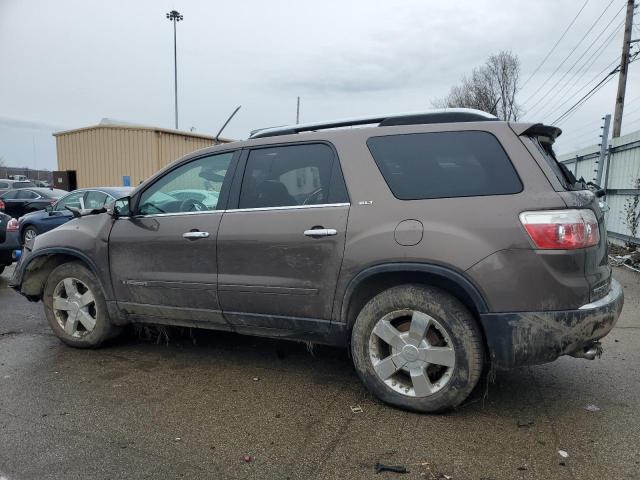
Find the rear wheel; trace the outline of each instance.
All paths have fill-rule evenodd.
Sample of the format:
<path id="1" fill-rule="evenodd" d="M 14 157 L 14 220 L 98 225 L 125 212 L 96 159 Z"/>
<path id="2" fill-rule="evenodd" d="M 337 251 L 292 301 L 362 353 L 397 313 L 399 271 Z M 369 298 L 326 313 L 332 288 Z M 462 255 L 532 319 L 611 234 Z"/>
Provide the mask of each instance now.
<path id="1" fill-rule="evenodd" d="M 53 332 L 65 343 L 76 348 L 96 348 L 105 341 L 119 333 L 119 327 L 112 325 L 109 318 L 105 300 L 98 280 L 93 273 L 80 263 L 73 262 L 63 264 L 54 269 L 49 276 L 46 283 L 43 299 L 45 314 Z"/>
<path id="2" fill-rule="evenodd" d="M 454 297 L 436 288 L 420 285 L 402 285 L 385 290 L 368 302 L 359 314 L 353 328 L 351 344 L 353 360 L 357 371 L 364 384 L 380 399 L 395 406 L 419 412 L 436 412 L 453 408 L 464 401 L 478 382 L 482 371 L 483 347 L 481 334 L 471 313 Z"/>
<path id="3" fill-rule="evenodd" d="M 37 231 L 35 227 L 31 226 L 27 226 L 23 231 L 22 240 L 23 245 L 37 236 Z"/>

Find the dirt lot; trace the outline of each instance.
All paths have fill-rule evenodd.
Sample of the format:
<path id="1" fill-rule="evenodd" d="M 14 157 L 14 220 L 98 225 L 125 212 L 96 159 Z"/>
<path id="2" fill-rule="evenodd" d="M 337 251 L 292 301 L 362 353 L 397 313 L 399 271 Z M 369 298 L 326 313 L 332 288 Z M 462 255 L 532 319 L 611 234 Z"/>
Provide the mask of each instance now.
<path id="1" fill-rule="evenodd" d="M 625 288 L 626 304 L 617 328 L 604 340 L 604 357 L 592 362 L 565 357 L 552 364 L 499 374 L 483 402 L 479 396 L 453 413 L 435 416 L 418 415 L 386 407 L 371 397 L 358 381 L 344 350 L 322 347 L 310 354 L 304 345 L 219 333 L 197 332 L 192 340 L 188 335 L 158 343 L 131 335 L 100 351 L 79 351 L 64 346 L 51 334 L 43 318 L 41 304 L 30 303 L 7 287 L 8 271 L 0 279 L 0 479 L 245 478 L 326 478 L 581 479 L 640 479 L 640 317 L 640 276 L 620 267 L 614 272 Z M 374 473 L 374 463 L 405 464 L 410 474 Z M 360 406 L 363 413 L 353 413 L 351 406 Z M 251 455 L 251 462 L 245 462 L 242 455 Z M 557 450 L 568 452 L 564 460 Z M 594 404 L 599 411 L 585 409 Z"/>

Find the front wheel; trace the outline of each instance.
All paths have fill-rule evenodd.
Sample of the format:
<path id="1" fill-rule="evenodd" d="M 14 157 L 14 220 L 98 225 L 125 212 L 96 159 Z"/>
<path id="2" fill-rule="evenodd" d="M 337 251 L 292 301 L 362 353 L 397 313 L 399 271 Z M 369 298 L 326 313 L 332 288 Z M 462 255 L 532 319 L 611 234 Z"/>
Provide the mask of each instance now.
<path id="1" fill-rule="evenodd" d="M 50 274 L 46 282 L 43 299 L 45 314 L 50 326 L 58 338 L 68 345 L 77 348 L 95 348 L 99 346 L 105 341 L 119 333 L 119 327 L 113 325 L 110 321 L 104 296 L 98 280 L 95 275 L 82 264 L 75 262 L 69 262 L 56 267 Z"/>
<path id="2" fill-rule="evenodd" d="M 29 241 L 33 239 L 37 236 L 37 232 L 36 228 L 32 226 L 29 226 L 24 229 L 22 239 L 22 244 L 24 245 Z"/>
<path id="3" fill-rule="evenodd" d="M 471 313 L 454 297 L 436 288 L 422 285 L 402 285 L 383 291 L 368 302 L 359 314 L 353 327 L 351 343 L 352 355 L 357 372 L 368 389 L 384 402 L 402 408 L 419 412 L 439 412 L 455 407 L 466 399 L 480 379 L 483 363 L 483 346 L 481 333 Z"/>

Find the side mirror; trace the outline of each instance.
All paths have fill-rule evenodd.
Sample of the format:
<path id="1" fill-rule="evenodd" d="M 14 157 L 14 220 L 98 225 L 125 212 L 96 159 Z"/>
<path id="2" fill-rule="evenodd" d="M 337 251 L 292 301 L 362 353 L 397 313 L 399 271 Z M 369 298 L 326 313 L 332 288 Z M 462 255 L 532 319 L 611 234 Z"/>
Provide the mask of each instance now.
<path id="1" fill-rule="evenodd" d="M 53 210 L 53 206 L 51 205 L 47 205 L 44 210 L 49 213 L 50 216 Z"/>
<path id="2" fill-rule="evenodd" d="M 115 218 L 130 216 L 131 210 L 130 204 L 131 198 L 128 196 L 116 200 L 113 204 L 109 211 L 110 214 Z"/>

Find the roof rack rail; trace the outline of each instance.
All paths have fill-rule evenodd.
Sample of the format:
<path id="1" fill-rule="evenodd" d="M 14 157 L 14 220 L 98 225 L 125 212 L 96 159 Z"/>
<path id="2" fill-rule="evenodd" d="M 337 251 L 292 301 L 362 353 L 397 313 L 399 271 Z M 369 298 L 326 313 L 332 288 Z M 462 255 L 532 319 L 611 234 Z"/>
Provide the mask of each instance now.
<path id="1" fill-rule="evenodd" d="M 408 113 L 355 118 L 314 123 L 298 124 L 266 128 L 255 130 L 250 133 L 250 139 L 293 134 L 319 130 L 353 126 L 377 124 L 381 127 L 386 126 L 413 125 L 419 124 L 450 123 L 484 121 L 494 121 L 499 119 L 488 113 L 479 110 L 462 108 L 453 108 L 449 109 L 441 109 L 422 112 Z"/>

